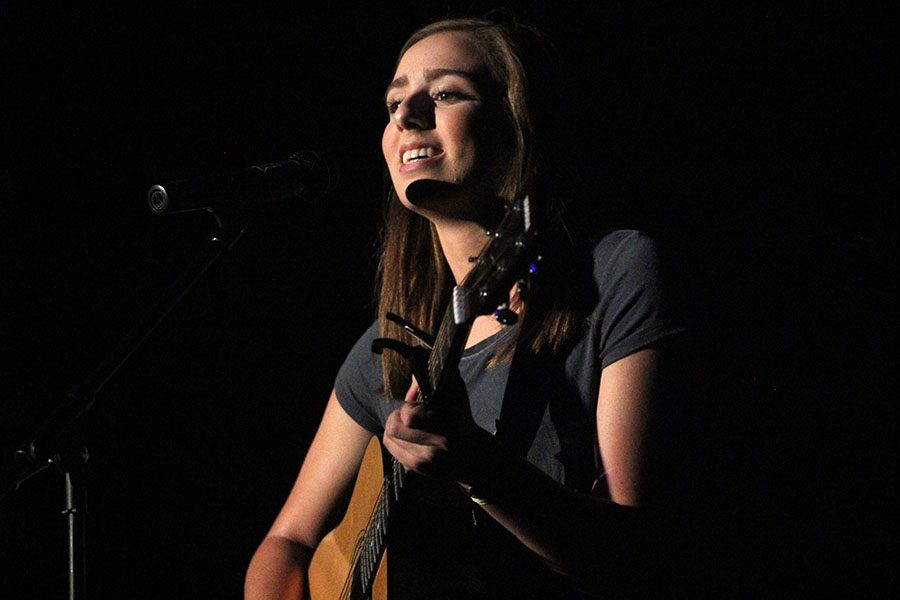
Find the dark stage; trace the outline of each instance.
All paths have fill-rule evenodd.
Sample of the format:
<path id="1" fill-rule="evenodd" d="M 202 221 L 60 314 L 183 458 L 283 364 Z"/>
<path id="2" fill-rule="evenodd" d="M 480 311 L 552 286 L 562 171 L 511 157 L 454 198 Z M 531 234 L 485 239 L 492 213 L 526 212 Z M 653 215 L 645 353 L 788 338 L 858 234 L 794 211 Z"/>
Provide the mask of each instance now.
<path id="1" fill-rule="evenodd" d="M 273 7 L 45 7 L 42 3 L 4 2 L 0 8 L 2 72 L 2 329 L 0 461 L 4 467 L 71 387 L 87 378 L 204 245 L 215 223 L 207 212 L 155 217 L 145 206 L 146 190 L 163 178 L 204 174 L 283 159 L 298 149 L 320 149 L 341 167 L 340 187 L 326 199 L 272 204 L 248 217 L 245 235 L 199 282 L 99 394 L 84 426 L 89 452 L 88 587 L 91 598 L 238 598 L 247 563 L 288 493 L 346 352 L 374 316 L 373 282 L 383 180 L 380 140 L 386 117 L 381 98 L 400 46 L 416 27 L 441 16 L 483 12 L 502 3 L 454 2 L 435 7 L 277 4 Z M 888 151 L 894 106 L 887 90 L 896 73 L 886 67 L 896 42 L 897 11 L 861 11 L 848 1 L 796 10 L 769 3 L 738 8 L 579 3 L 515 2 L 518 16 L 543 28 L 559 49 L 564 67 L 559 109 L 582 202 L 571 207 L 583 229 L 617 226 L 645 229 L 664 239 L 684 266 L 683 285 L 696 296 L 692 311 L 708 389 L 710 445 L 729 446 L 696 472 L 726 471 L 736 505 L 754 508 L 745 545 L 784 550 L 770 567 L 784 596 L 829 591 L 877 598 L 896 585 L 887 567 L 896 564 L 896 352 L 896 232 L 897 164 Z M 48 469 L 0 502 L 0 598 L 62 598 L 67 590 L 62 478 Z"/>

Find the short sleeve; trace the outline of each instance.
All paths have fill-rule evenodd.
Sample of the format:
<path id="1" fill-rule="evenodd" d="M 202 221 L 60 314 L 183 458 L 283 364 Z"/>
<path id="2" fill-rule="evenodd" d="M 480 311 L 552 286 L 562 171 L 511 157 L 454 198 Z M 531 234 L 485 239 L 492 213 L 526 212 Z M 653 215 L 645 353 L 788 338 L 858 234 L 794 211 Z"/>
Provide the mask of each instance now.
<path id="1" fill-rule="evenodd" d="M 381 435 L 388 412 L 382 389 L 382 373 L 380 357 L 371 351 L 372 341 L 379 335 L 379 324 L 377 319 L 358 340 L 353 347 L 339 370 L 335 382 L 335 392 L 340 405 L 359 425 L 376 435 Z"/>
<path id="2" fill-rule="evenodd" d="M 600 298 L 595 316 L 595 325 L 600 327 L 599 348 L 602 368 L 647 346 L 683 331 L 670 283 L 671 279 L 668 266 L 664 264 L 659 242 L 639 231 L 624 230 L 613 232 L 602 239 L 594 249 L 595 273 Z"/>

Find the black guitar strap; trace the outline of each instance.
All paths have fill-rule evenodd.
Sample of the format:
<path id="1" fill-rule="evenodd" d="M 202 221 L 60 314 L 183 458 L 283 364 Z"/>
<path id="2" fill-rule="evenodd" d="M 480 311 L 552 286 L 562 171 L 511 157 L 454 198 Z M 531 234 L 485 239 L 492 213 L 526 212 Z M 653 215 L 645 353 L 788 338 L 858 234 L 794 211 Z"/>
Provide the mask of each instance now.
<path id="1" fill-rule="evenodd" d="M 549 353 L 538 355 L 519 344 L 514 354 L 507 381 L 499 418 L 497 422 L 497 438 L 501 445 L 516 456 L 527 458 L 528 453 L 533 444 L 548 406 L 552 385 L 551 381 Z"/>
<path id="2" fill-rule="evenodd" d="M 519 347 L 511 365 L 497 427 L 497 440 L 509 453 L 527 460 L 544 455 L 549 451 L 546 445 L 559 443 L 561 447 L 556 451 L 554 463 L 563 470 L 558 475 L 565 485 L 588 493 L 597 476 L 599 465 L 596 440 L 596 428 L 588 424 L 589 430 L 580 424 L 585 417 L 575 391 L 567 379 L 565 363 L 548 351 L 537 355 Z M 547 432 L 557 440 L 538 438 L 546 414 L 553 432 Z"/>

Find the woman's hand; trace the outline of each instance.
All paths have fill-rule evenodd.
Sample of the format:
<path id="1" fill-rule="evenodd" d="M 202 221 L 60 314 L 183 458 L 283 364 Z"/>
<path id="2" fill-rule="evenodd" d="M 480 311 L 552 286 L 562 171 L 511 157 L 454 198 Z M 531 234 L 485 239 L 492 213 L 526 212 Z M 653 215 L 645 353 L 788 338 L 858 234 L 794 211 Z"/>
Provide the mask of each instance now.
<path id="1" fill-rule="evenodd" d="M 390 414 L 386 422 L 383 443 L 392 455 L 406 468 L 424 475 L 464 482 L 469 481 L 481 451 L 490 435 L 476 424 L 472 418 L 464 384 L 457 376 L 446 392 L 427 404 L 418 401 L 419 386 L 414 379 L 406 395 L 404 405 Z"/>

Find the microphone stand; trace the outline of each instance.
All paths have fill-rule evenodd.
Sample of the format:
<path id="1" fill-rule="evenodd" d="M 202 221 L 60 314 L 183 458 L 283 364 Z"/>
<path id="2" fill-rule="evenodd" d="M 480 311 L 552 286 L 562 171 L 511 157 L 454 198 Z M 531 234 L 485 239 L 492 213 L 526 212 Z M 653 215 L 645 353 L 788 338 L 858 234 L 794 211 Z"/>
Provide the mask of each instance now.
<path id="1" fill-rule="evenodd" d="M 65 485 L 65 509 L 61 512 L 66 516 L 68 529 L 68 600 L 82 600 L 86 598 L 85 560 L 86 464 L 88 457 L 81 431 L 84 417 L 93 406 L 97 395 L 135 351 L 139 348 L 207 270 L 238 241 L 246 229 L 246 225 L 231 226 L 210 210 L 216 221 L 217 229 L 180 277 L 168 287 L 132 330 L 127 334 L 108 356 L 80 385 L 73 386 L 62 401 L 51 413 L 27 444 L 15 452 L 14 460 L 0 481 L 0 499 L 17 490 L 24 481 L 53 466 L 62 472 Z"/>

